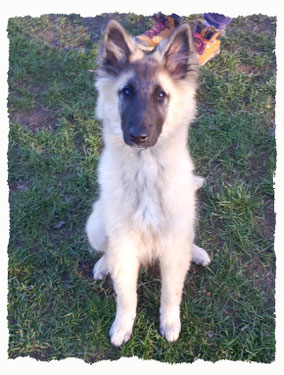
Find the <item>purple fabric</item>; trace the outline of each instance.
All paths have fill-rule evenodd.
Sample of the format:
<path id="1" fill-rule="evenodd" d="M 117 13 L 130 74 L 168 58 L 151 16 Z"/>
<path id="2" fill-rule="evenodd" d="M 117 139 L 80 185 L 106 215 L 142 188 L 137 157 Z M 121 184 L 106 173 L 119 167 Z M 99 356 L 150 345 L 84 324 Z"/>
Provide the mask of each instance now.
<path id="1" fill-rule="evenodd" d="M 225 29 L 227 25 L 231 22 L 231 18 L 220 14 L 214 13 L 204 13 L 204 19 L 211 25 L 218 29 Z"/>

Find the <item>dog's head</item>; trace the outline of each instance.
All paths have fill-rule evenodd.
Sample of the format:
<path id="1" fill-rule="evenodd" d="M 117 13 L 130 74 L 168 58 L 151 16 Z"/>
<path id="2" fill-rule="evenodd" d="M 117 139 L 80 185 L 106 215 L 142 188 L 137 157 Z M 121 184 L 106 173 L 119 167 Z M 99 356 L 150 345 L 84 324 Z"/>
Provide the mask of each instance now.
<path id="1" fill-rule="evenodd" d="M 97 106 L 97 115 L 104 121 L 105 133 L 121 135 L 125 143 L 131 147 L 144 148 L 152 147 L 156 144 L 161 133 L 166 136 L 182 123 L 188 123 L 194 115 L 195 109 L 194 96 L 198 67 L 196 54 L 192 39 L 190 28 L 186 24 L 179 27 L 167 40 L 162 40 L 156 49 L 150 54 L 144 54 L 137 46 L 133 38 L 128 35 L 121 25 L 114 21 L 110 21 L 106 29 L 98 60 L 98 70 L 97 87 L 99 91 L 99 96 Z"/>

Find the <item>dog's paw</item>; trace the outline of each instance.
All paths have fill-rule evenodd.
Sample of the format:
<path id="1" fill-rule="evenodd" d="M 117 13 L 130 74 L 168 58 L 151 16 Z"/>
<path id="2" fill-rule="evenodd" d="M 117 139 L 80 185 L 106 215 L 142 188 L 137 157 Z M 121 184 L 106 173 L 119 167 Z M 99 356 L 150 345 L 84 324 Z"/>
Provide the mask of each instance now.
<path id="1" fill-rule="evenodd" d="M 192 261 L 198 265 L 207 266 L 209 265 L 211 261 L 209 256 L 207 252 L 203 249 L 194 244 L 192 250 Z"/>
<path id="2" fill-rule="evenodd" d="M 205 180 L 205 178 L 202 178 L 204 177 L 194 175 L 193 179 L 195 188 L 197 190 L 201 188 L 202 187 Z"/>
<path id="3" fill-rule="evenodd" d="M 166 321 L 160 324 L 160 332 L 163 337 L 169 342 L 173 342 L 177 340 L 178 339 L 181 328 L 181 324 L 179 319 L 176 320 L 171 322 L 168 322 Z"/>
<path id="4" fill-rule="evenodd" d="M 118 347 L 127 342 L 130 338 L 132 334 L 133 326 L 133 319 L 128 319 L 130 320 L 124 319 L 125 320 L 119 319 L 115 319 L 115 320 L 112 325 L 109 333 L 111 342 L 111 344 L 117 347 Z"/>
<path id="5" fill-rule="evenodd" d="M 93 269 L 93 276 L 95 280 L 101 280 L 105 277 L 104 276 L 108 274 L 108 270 L 106 265 L 105 258 L 103 255 L 95 265 Z"/>

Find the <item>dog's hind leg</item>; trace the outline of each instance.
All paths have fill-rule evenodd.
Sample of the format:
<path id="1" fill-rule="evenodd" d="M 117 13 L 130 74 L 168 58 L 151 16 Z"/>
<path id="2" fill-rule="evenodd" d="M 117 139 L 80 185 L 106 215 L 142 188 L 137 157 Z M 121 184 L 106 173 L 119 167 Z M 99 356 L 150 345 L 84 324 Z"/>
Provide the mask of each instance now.
<path id="1" fill-rule="evenodd" d="M 200 188 L 203 186 L 205 179 L 206 178 L 202 178 L 204 177 L 194 175 L 193 178 L 194 186 L 195 190 L 201 189 Z"/>
<path id="2" fill-rule="evenodd" d="M 86 226 L 86 230 L 88 238 L 89 241 L 93 248 L 99 252 L 104 252 L 106 244 L 106 235 L 101 207 L 102 205 L 100 200 L 99 200 L 93 205 L 93 210 L 87 221 Z"/>
<path id="3" fill-rule="evenodd" d="M 194 244 L 192 246 L 192 261 L 197 264 L 200 265 L 206 266 L 210 264 L 210 258 L 207 252 L 203 249 Z"/>
<path id="4" fill-rule="evenodd" d="M 93 276 L 95 280 L 101 280 L 109 273 L 106 262 L 105 255 L 103 255 L 96 263 L 93 269 Z"/>
<path id="5" fill-rule="evenodd" d="M 104 226 L 103 217 L 101 213 L 101 204 L 100 200 L 94 204 L 92 212 L 87 221 L 86 228 L 87 235 L 90 243 L 94 249 L 95 249 L 99 252 L 105 252 L 107 239 Z M 104 254 L 95 265 L 93 271 L 93 275 L 95 280 L 101 280 L 104 276 L 108 274 L 108 271 Z"/>

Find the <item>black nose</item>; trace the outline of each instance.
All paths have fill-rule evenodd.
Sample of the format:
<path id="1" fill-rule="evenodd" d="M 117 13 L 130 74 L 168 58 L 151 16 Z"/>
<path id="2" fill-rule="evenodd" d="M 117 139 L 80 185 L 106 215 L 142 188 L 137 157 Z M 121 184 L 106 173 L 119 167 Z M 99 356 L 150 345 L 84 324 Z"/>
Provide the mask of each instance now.
<path id="1" fill-rule="evenodd" d="M 134 143 L 138 145 L 145 143 L 148 139 L 149 138 L 145 130 L 144 129 L 142 130 L 135 128 L 130 128 L 129 133 L 130 140 Z"/>

